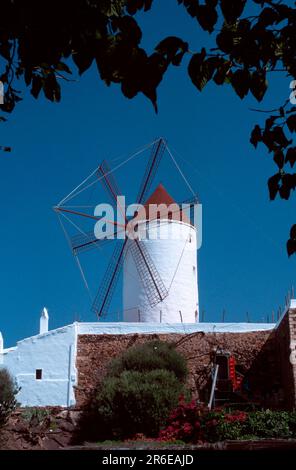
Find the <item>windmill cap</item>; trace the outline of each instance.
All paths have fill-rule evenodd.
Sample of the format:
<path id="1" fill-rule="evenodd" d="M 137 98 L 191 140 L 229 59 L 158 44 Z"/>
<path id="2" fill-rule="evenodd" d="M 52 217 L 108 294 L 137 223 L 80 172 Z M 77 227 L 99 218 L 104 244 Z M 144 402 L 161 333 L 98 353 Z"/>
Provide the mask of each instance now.
<path id="1" fill-rule="evenodd" d="M 155 190 L 150 196 L 147 200 L 142 208 L 138 212 L 137 218 L 140 219 L 146 220 L 163 219 L 176 220 L 191 224 L 189 217 L 182 211 L 179 205 L 167 191 L 163 185 L 159 184 Z"/>

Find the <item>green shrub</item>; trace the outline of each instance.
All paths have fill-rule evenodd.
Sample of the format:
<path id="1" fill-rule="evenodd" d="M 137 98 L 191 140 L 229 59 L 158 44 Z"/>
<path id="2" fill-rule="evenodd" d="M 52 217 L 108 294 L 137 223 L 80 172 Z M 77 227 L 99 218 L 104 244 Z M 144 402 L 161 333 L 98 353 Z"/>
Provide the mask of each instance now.
<path id="1" fill-rule="evenodd" d="M 123 371 L 118 377 L 107 376 L 103 382 L 97 400 L 98 417 L 105 436 L 112 436 L 118 438 L 124 438 L 132 436 L 138 433 L 142 433 L 148 436 L 156 436 L 161 426 L 168 416 L 170 412 L 177 404 L 179 395 L 183 390 L 183 385 L 177 378 L 173 372 L 166 370 L 157 369 L 152 371 L 141 372 L 133 370 L 129 371 Z"/>
<path id="2" fill-rule="evenodd" d="M 50 417 L 50 412 L 48 409 L 35 407 L 26 407 L 22 413 L 22 416 L 24 420 L 30 423 L 33 423 L 37 425 L 41 424 L 44 420 Z"/>
<path id="3" fill-rule="evenodd" d="M 85 417 L 85 423 L 81 429 L 81 434 L 92 439 L 125 438 L 141 433 L 147 436 L 156 436 L 171 411 L 177 404 L 179 395 L 186 392 L 184 383 L 188 373 L 185 359 L 175 350 L 173 345 L 157 340 L 153 340 L 140 345 L 133 346 L 117 358 L 112 360 L 109 366 L 105 377 L 99 386 L 96 398 Z M 90 433 L 86 431 L 87 427 L 94 428 L 96 432 Z M 87 422 L 92 424 L 87 426 Z"/>
<path id="4" fill-rule="evenodd" d="M 157 369 L 162 369 L 173 372 L 180 381 L 184 382 L 188 374 L 186 362 L 183 356 L 176 351 L 173 345 L 159 340 L 155 340 L 139 345 L 133 346 L 123 353 L 120 357 L 113 360 L 110 365 L 108 371 L 108 376 L 118 376 L 125 370 L 144 372 L 151 371 Z"/>
<path id="5" fill-rule="evenodd" d="M 265 410 L 263 411 L 251 412 L 248 416 L 248 426 L 249 434 L 253 434 L 260 438 L 287 438 L 293 436 L 289 426 L 290 417 L 291 413 L 284 411 L 279 411 Z"/>
<path id="6" fill-rule="evenodd" d="M 251 412 L 246 412 L 237 410 L 217 409 L 209 411 L 206 407 L 200 405 L 193 401 L 187 403 L 184 399 L 179 401 L 179 406 L 172 411 L 166 423 L 166 427 L 159 432 L 159 439 L 163 441 L 178 439 L 194 443 L 198 441 L 213 442 L 228 440 L 250 440 L 268 438 L 288 438 L 296 436 L 296 412 L 278 411 L 267 410 Z"/>
<path id="7" fill-rule="evenodd" d="M 296 411 L 294 411 L 289 413 L 289 428 L 291 432 L 293 438 L 296 438 Z"/>
<path id="8" fill-rule="evenodd" d="M 16 384 L 14 380 L 10 374 L 5 368 L 1 368 L 0 371 L 0 426 L 3 426 L 7 421 L 10 415 L 15 409 L 17 405 L 16 395 L 20 391 Z"/>

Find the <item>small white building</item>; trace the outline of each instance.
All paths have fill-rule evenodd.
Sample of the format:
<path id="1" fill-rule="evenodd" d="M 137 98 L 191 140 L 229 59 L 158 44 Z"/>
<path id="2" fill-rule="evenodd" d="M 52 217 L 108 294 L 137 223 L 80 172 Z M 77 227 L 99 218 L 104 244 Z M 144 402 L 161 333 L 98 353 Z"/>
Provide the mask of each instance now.
<path id="1" fill-rule="evenodd" d="M 106 322 L 80 323 L 76 322 L 70 325 L 48 331 L 48 311 L 43 309 L 40 320 L 40 331 L 37 335 L 18 341 L 16 347 L 4 348 L 2 336 L 0 332 L 0 367 L 6 367 L 15 378 L 21 389 L 18 395 L 18 400 L 22 406 L 59 406 L 66 407 L 76 405 L 75 390 L 78 375 L 76 365 L 78 335 L 108 335 L 147 334 L 184 333 L 188 334 L 201 331 L 207 333 L 247 332 L 254 331 L 270 330 L 274 328 L 275 324 L 227 323 L 158 323 L 136 322 L 130 323 L 118 322 L 110 323 Z"/>

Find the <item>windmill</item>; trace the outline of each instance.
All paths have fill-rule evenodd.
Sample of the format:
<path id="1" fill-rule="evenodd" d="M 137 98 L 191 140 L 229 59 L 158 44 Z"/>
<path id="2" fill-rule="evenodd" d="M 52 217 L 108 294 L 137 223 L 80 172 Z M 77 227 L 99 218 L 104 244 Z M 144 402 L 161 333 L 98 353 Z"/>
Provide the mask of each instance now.
<path id="1" fill-rule="evenodd" d="M 111 239 L 104 235 L 99 238 L 95 237 L 94 232 L 82 233 L 69 239 L 73 254 L 76 256 L 82 252 L 111 242 L 116 244 L 111 258 L 93 301 L 92 309 L 99 318 L 107 315 L 112 297 L 121 271 L 126 259 L 130 265 L 132 257 L 132 268 L 136 267 L 136 273 L 145 297 L 145 304 L 151 309 L 162 304 L 169 295 L 169 290 L 164 281 L 146 243 L 141 238 L 141 233 L 136 222 L 138 213 L 136 210 L 133 216 L 127 217 L 122 207 L 123 224 L 116 224 L 115 235 L 122 234 L 121 238 Z M 167 147 L 164 139 L 160 138 L 154 142 L 151 153 L 136 199 L 136 206 L 145 204 L 153 181 L 164 153 Z M 113 208 L 118 210 L 118 197 L 122 194 L 115 179 L 114 174 L 106 160 L 94 171 L 94 177 L 101 182 Z M 101 220 L 97 216 L 86 214 L 60 204 L 53 209 L 59 214 L 72 214 L 97 220 Z M 196 197 L 189 202 L 189 207 L 196 202 Z M 159 215 L 155 215 L 155 220 L 159 220 Z M 179 205 L 176 210 L 180 213 Z M 139 311 L 139 304 L 137 310 L 137 316 Z M 124 272 L 128 271 L 125 266 Z M 144 215 L 143 220 L 147 218 Z"/>

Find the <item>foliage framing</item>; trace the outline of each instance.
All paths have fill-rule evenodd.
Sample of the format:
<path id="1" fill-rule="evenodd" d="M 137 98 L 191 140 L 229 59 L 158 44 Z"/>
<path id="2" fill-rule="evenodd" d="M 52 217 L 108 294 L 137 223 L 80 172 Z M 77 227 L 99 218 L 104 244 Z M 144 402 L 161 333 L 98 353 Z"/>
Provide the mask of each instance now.
<path id="1" fill-rule="evenodd" d="M 2 68 L 0 79 L 5 85 L 5 103 L 0 106 L 4 112 L 11 112 L 21 97 L 15 86 L 15 79 L 23 79 L 36 99 L 42 90 L 47 99 L 58 102 L 61 98 L 60 80 L 69 80 L 70 69 L 64 60 L 71 57 L 80 74 L 84 73 L 95 61 L 101 78 L 108 86 L 112 83 L 121 84 L 122 94 L 131 99 L 140 92 L 149 98 L 157 112 L 157 88 L 170 65 L 179 66 L 182 62 L 184 55 L 190 55 L 188 74 L 193 84 L 200 92 L 210 80 L 219 86 L 229 82 L 237 95 L 242 99 L 250 92 L 260 103 L 268 87 L 267 76 L 276 71 L 286 72 L 292 79 L 296 79 L 296 10 L 282 1 L 258 0 L 200 0 L 176 0 L 202 29 L 215 36 L 215 46 L 208 51 L 204 48 L 192 53 L 187 42 L 175 36 L 164 38 L 149 55 L 141 46 L 142 31 L 135 18 L 137 12 L 151 9 L 154 0 L 91 0 L 36 2 L 32 0 L 2 0 L 1 5 L 0 32 L 0 55 Z M 255 147 L 262 142 L 272 155 L 278 171 L 268 179 L 268 184 L 271 201 L 277 196 L 287 200 L 296 188 L 296 174 L 291 171 L 296 161 L 296 148 L 293 144 L 293 138 L 296 131 L 296 108 L 288 100 L 270 113 L 263 126 L 256 124 L 251 135 L 251 142 Z M 296 223 L 291 229 L 287 247 L 289 256 L 296 252 Z M 247 5 L 257 10 L 255 15 L 249 16 L 245 13 Z"/>

